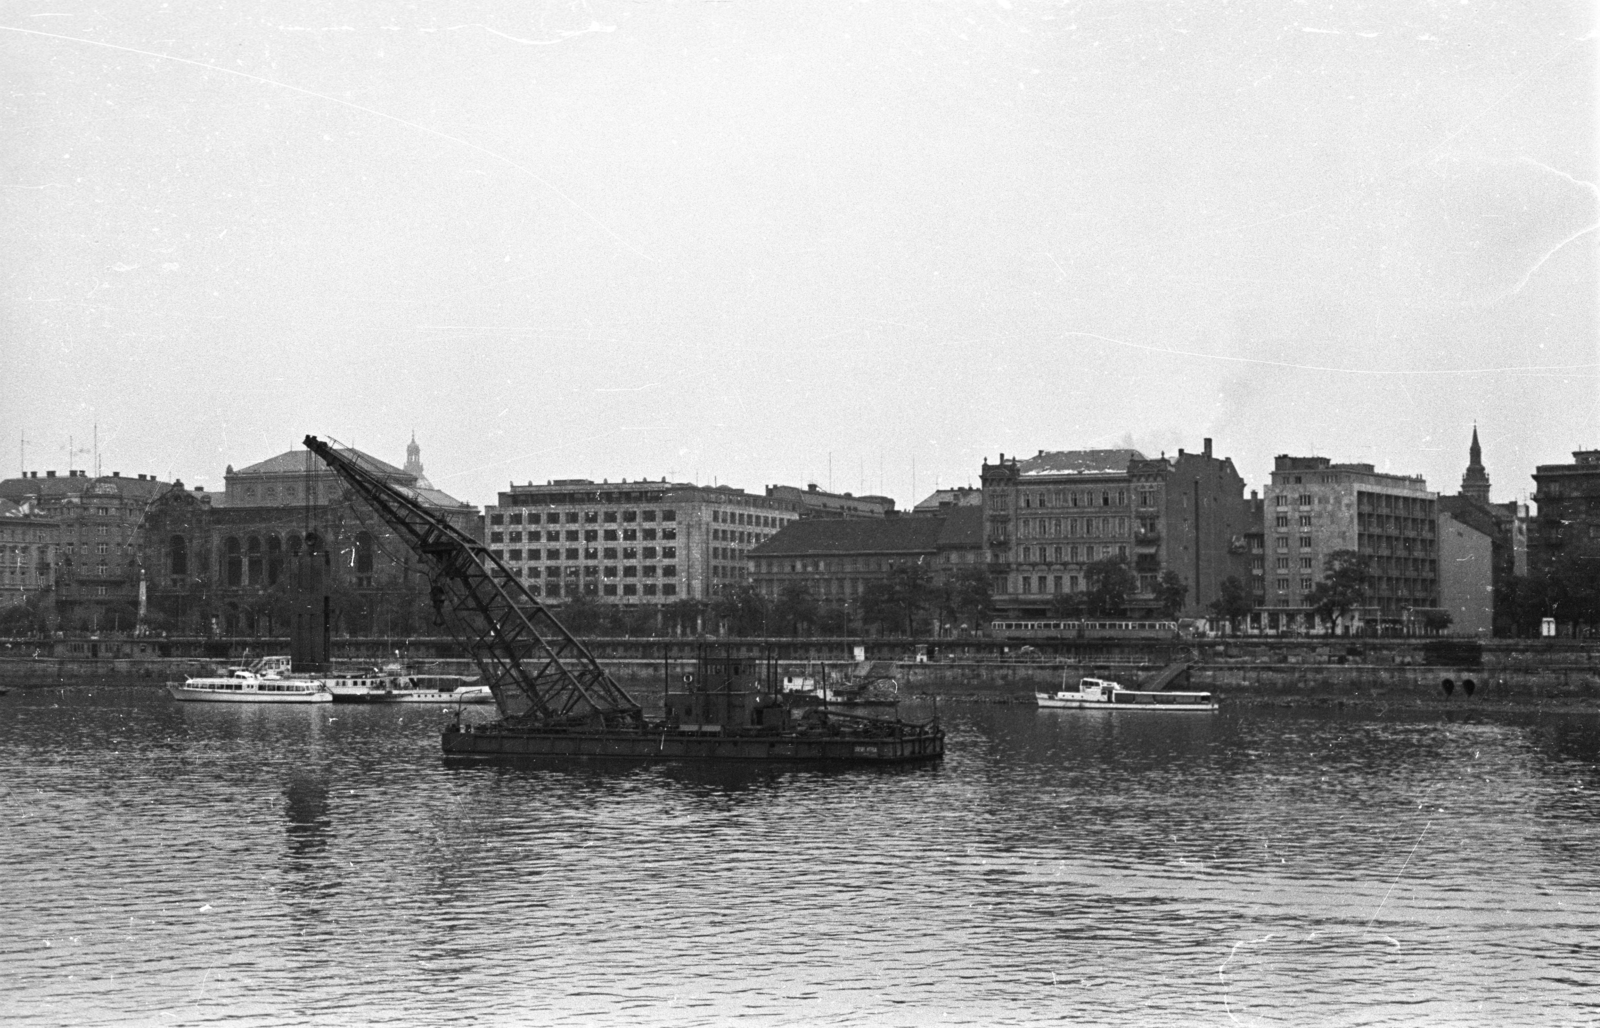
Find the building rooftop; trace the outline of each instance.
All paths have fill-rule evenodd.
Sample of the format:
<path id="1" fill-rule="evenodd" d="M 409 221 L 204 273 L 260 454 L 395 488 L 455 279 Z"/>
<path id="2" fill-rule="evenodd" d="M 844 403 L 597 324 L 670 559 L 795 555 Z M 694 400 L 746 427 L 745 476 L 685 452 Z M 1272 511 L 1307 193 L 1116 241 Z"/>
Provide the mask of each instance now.
<path id="1" fill-rule="evenodd" d="M 944 525 L 936 544 L 939 549 L 982 549 L 984 545 L 984 512 L 981 505 L 961 505 L 947 508 L 948 514 L 940 519 Z"/>
<path id="2" fill-rule="evenodd" d="M 972 487 L 937 490 L 915 505 L 913 510 L 918 513 L 936 512 L 943 509 L 959 506 L 982 506 L 982 489 Z"/>
<path id="3" fill-rule="evenodd" d="M 142 475 L 127 477 L 116 473 L 97 477 L 74 471 L 65 476 L 33 472 L 24 477 L 12 478 L 0 482 L 0 498 L 21 502 L 24 497 L 33 496 L 43 502 L 87 494 L 105 496 L 117 495 L 133 498 L 147 498 L 165 490 L 169 484 L 158 480 L 153 476 Z"/>
<path id="4" fill-rule="evenodd" d="M 1041 451 L 1034 457 L 1018 461 L 1018 473 L 1023 476 L 1119 474 L 1126 472 L 1131 461 L 1144 460 L 1144 454 L 1132 449 L 1091 449 L 1064 451 Z"/>
<path id="5" fill-rule="evenodd" d="M 236 470 L 229 468 L 229 476 L 289 474 L 303 474 L 309 472 L 333 474 L 321 461 L 307 449 L 296 449 L 280 454 L 257 463 Z M 338 448 L 337 452 L 350 457 L 378 475 L 411 480 L 416 476 L 354 448 Z"/>

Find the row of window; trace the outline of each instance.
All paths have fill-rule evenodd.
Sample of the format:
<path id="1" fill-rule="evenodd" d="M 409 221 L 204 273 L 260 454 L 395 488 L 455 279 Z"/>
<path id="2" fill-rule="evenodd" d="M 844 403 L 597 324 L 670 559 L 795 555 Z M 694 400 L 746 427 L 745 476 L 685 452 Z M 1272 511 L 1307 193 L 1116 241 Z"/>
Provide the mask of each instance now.
<path id="1" fill-rule="evenodd" d="M 1294 498 L 1296 506 L 1307 507 L 1312 506 L 1314 502 L 1314 498 L 1312 494 L 1300 494 Z M 1275 501 L 1274 505 L 1277 507 L 1288 507 L 1290 498 L 1287 494 L 1280 494 L 1275 495 Z"/>
<path id="2" fill-rule="evenodd" d="M 1025 546 L 1021 548 L 1021 562 L 1028 563 L 1037 560 L 1043 562 L 1069 563 L 1090 562 L 1115 556 L 1128 557 L 1128 544 L 1101 544 L 1099 545 L 1057 545 L 1053 547 L 1041 546 L 1037 547 Z"/>
<path id="3" fill-rule="evenodd" d="M 488 516 L 490 526 L 509 525 L 603 524 L 656 523 L 658 519 L 662 522 L 676 522 L 676 512 L 673 508 L 659 511 L 652 509 L 640 511 L 630 510 L 577 510 L 541 512 L 523 511 L 491 511 Z"/>
<path id="4" fill-rule="evenodd" d="M 537 549 L 522 549 L 514 548 L 507 550 L 491 549 L 490 553 L 495 557 L 517 563 L 525 561 L 534 562 L 543 560 L 554 561 L 562 560 L 571 561 L 582 560 L 593 561 L 636 560 L 677 559 L 677 548 L 673 546 L 659 547 L 645 546 L 641 547 L 576 547 Z"/>
<path id="5" fill-rule="evenodd" d="M 1127 489 L 1079 490 L 1075 489 L 1055 488 L 1040 490 L 1026 490 L 1021 494 L 1023 508 L 1119 506 L 1127 506 Z M 1154 492 L 1148 490 L 1141 492 L 1141 501 L 1149 500 L 1144 505 L 1154 505 Z"/>
<path id="6" fill-rule="evenodd" d="M 675 583 L 610 583 L 584 582 L 581 587 L 576 583 L 531 583 L 525 583 L 525 588 L 535 597 L 543 596 L 549 598 L 575 598 L 581 595 L 588 596 L 627 597 L 646 596 L 676 597 L 678 593 Z"/>
<path id="7" fill-rule="evenodd" d="M 1091 517 L 1078 518 L 1022 519 L 1019 524 L 1018 535 L 1022 538 L 1063 537 L 1119 537 L 1128 535 L 1128 517 Z"/>
<path id="8" fill-rule="evenodd" d="M 838 558 L 796 559 L 792 558 L 759 558 L 754 562 L 757 573 L 793 573 L 871 571 L 884 571 L 904 561 L 893 558 L 875 557 L 846 557 Z"/>
<path id="9" fill-rule="evenodd" d="M 673 541 L 677 539 L 676 528 L 629 528 L 625 529 L 583 529 L 551 530 L 541 533 L 537 531 L 489 531 L 489 544 L 503 543 L 540 542 L 619 542 L 654 541 L 658 540 Z"/>
<path id="10" fill-rule="evenodd" d="M 676 578 L 678 574 L 677 565 L 647 565 L 643 566 L 627 565 L 619 567 L 612 565 L 565 565 L 540 568 L 514 568 L 511 573 L 518 577 L 536 578 L 542 576 L 548 579 L 602 578 L 606 579 L 627 578 L 654 578 L 658 576 L 665 578 Z"/>

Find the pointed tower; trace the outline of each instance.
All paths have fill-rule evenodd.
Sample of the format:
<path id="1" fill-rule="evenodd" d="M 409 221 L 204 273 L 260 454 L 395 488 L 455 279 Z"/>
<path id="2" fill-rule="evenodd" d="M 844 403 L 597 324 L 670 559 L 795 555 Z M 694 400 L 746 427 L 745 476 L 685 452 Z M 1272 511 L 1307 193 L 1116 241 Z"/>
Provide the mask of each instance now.
<path id="1" fill-rule="evenodd" d="M 1474 426 L 1469 455 L 1469 464 L 1463 476 L 1460 493 L 1487 506 L 1490 501 L 1490 480 L 1482 463 L 1480 446 L 1476 426 Z"/>
<path id="2" fill-rule="evenodd" d="M 411 440 L 406 449 L 406 459 L 403 470 L 416 477 L 418 488 L 433 488 L 425 477 L 423 466 L 420 460 L 420 447 L 416 441 L 413 430 Z"/>

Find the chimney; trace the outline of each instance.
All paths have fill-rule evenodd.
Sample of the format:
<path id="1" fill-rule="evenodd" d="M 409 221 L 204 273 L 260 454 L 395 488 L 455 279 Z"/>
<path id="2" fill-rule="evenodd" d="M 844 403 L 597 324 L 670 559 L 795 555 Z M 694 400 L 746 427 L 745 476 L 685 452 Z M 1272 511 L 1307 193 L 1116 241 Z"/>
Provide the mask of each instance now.
<path id="1" fill-rule="evenodd" d="M 1205 437 L 1203 443 L 1203 453 L 1206 458 L 1212 457 L 1212 439 L 1209 437 Z"/>
<path id="2" fill-rule="evenodd" d="M 56 470 L 47 470 L 46 474 L 47 478 L 52 478 L 56 477 Z"/>
<path id="3" fill-rule="evenodd" d="M 120 478 L 120 471 L 113 471 L 112 476 L 114 478 Z"/>

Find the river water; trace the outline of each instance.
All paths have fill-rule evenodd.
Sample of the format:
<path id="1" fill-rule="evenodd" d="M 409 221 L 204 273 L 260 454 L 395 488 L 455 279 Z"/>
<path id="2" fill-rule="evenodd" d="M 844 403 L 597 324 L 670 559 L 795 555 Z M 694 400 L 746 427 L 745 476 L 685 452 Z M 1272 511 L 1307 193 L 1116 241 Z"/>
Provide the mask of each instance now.
<path id="1" fill-rule="evenodd" d="M 1600 715 L 1578 712 L 1226 707 L 1218 715 L 1119 714 L 947 705 L 948 757 L 939 767 L 833 771 L 675 766 L 599 769 L 444 766 L 437 753 L 441 713 L 421 707 L 261 707 L 176 703 L 144 682 L 124 687 L 13 692 L 0 699 L 0 1016 L 4 1025 L 197 1024 L 995 1025 L 1065 1023 L 1147 1025 L 1600 1024 Z"/>

